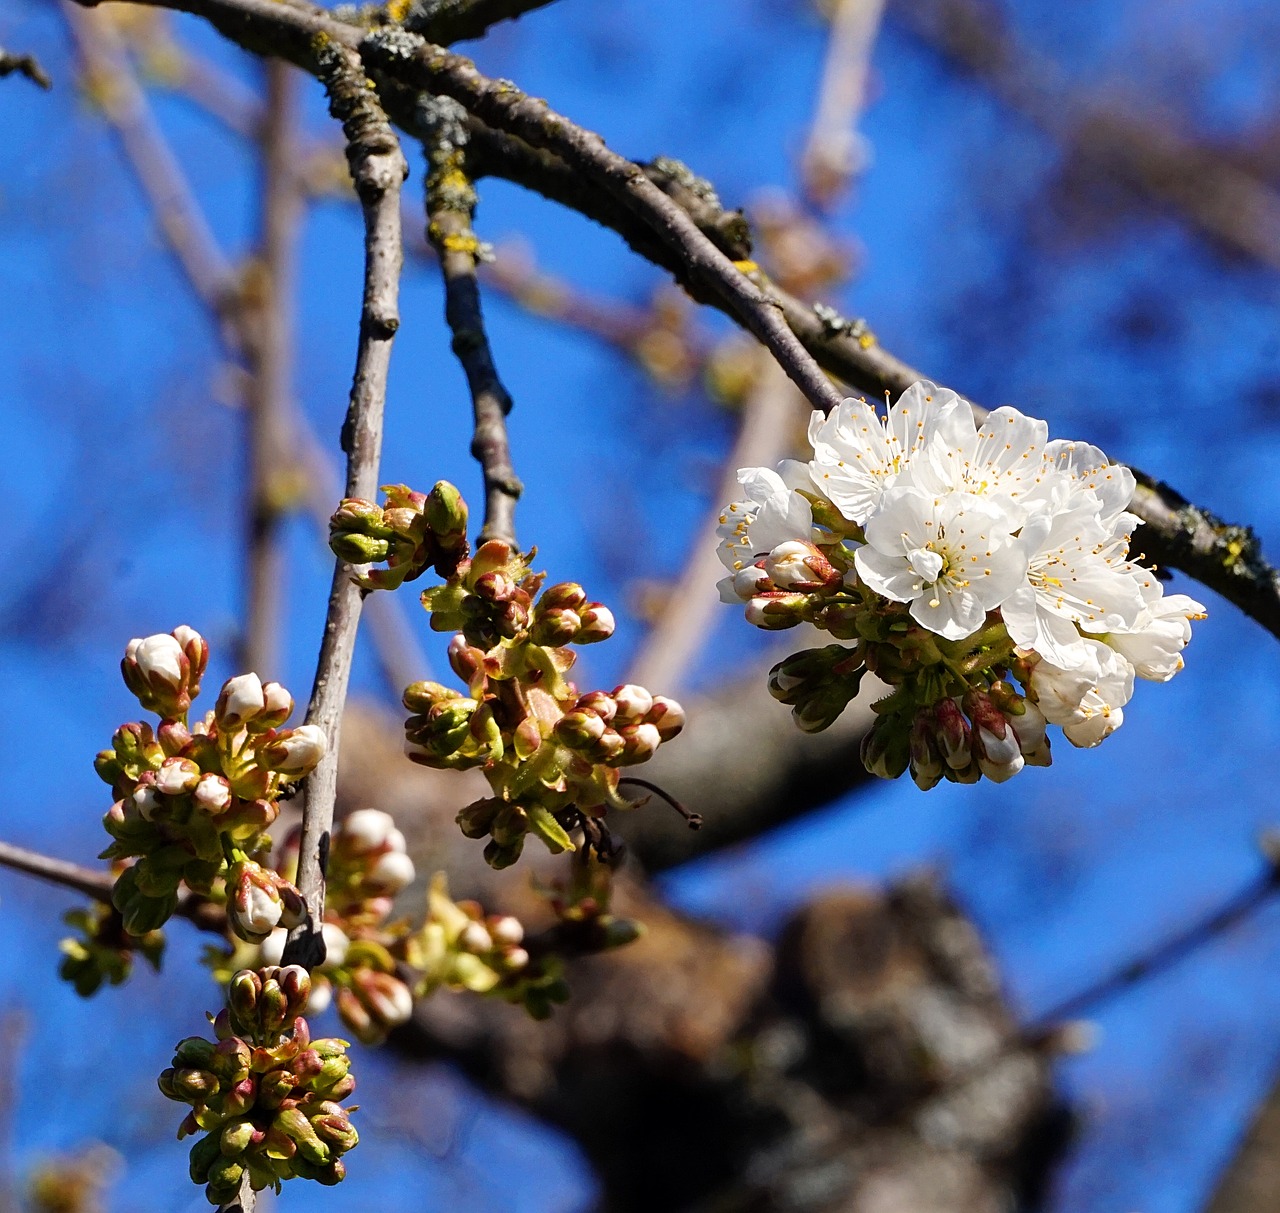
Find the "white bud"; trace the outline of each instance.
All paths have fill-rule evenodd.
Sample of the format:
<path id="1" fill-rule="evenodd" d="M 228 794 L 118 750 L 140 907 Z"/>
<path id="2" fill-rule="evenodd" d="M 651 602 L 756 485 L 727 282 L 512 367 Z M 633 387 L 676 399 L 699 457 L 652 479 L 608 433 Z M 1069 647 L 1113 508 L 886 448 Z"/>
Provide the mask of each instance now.
<path id="1" fill-rule="evenodd" d="M 497 945 L 512 947 L 521 943 L 524 937 L 524 929 L 519 920 L 511 916 L 498 916 L 489 923 L 489 929 L 492 939 Z"/>
<path id="2" fill-rule="evenodd" d="M 310 773 L 325 755 L 327 748 L 327 740 L 324 733 L 317 725 L 302 725 L 275 739 L 260 751 L 261 758 L 271 769 L 286 775 L 301 776 Z"/>
<path id="3" fill-rule="evenodd" d="M 283 928 L 275 928 L 259 945 L 261 966 L 278 966 L 281 962 L 288 937 L 288 931 Z"/>
<path id="4" fill-rule="evenodd" d="M 317 1016 L 327 1010 L 332 1000 L 332 988 L 328 981 L 313 975 L 311 990 L 305 1013 L 309 1016 Z"/>
<path id="5" fill-rule="evenodd" d="M 188 759 L 172 757 L 165 760 L 156 776 L 155 787 L 162 794 L 173 796 L 182 795 L 195 789 L 200 780 L 200 771 L 196 764 Z"/>
<path id="6" fill-rule="evenodd" d="M 404 852 L 392 850 L 380 856 L 366 875 L 367 882 L 388 894 L 394 894 L 414 882 L 415 870 L 412 860 Z"/>
<path id="7" fill-rule="evenodd" d="M 338 827 L 342 840 L 358 852 L 367 852 L 379 849 L 394 829 L 394 819 L 386 812 L 371 807 L 355 811 L 342 820 Z"/>
<path id="8" fill-rule="evenodd" d="M 251 720 L 263 712 L 265 705 L 262 683 L 254 672 L 230 678 L 224 685 L 218 700 L 217 715 L 219 726 L 234 727 Z"/>
<path id="9" fill-rule="evenodd" d="M 469 952 L 476 954 L 485 953 L 491 951 L 493 947 L 493 940 L 489 933 L 483 925 L 471 920 L 462 930 L 458 940 L 460 947 Z"/>
<path id="10" fill-rule="evenodd" d="M 769 576 L 764 569 L 754 565 L 749 565 L 733 574 L 732 581 L 732 586 L 734 594 L 743 601 L 748 601 L 755 596 L 757 592 L 763 588 L 768 588 L 765 583 L 769 583 Z"/>
<path id="11" fill-rule="evenodd" d="M 131 642 L 126 652 L 136 660 L 140 671 L 150 683 L 161 682 L 176 691 L 181 688 L 183 680 L 183 648 L 172 635 L 165 633 L 153 635 L 139 641 Z"/>
<path id="12" fill-rule="evenodd" d="M 207 812 L 215 814 L 223 810 L 230 804 L 231 794 L 229 786 L 225 778 L 208 772 L 201 778 L 194 791 L 194 798 L 197 804 Z"/>
<path id="13" fill-rule="evenodd" d="M 341 966 L 345 959 L 350 945 L 349 937 L 336 925 L 327 922 L 322 925 L 321 931 L 326 950 L 326 954 L 324 964 L 328 966 Z"/>
<path id="14" fill-rule="evenodd" d="M 264 684 L 262 688 L 264 709 L 265 713 L 274 715 L 279 714 L 285 720 L 292 711 L 294 706 L 294 700 L 288 691 L 281 683 L 273 681 Z"/>
<path id="15" fill-rule="evenodd" d="M 133 802 L 139 814 L 144 820 L 151 821 L 163 802 L 161 797 L 154 784 L 147 783 L 139 786 L 133 794 Z"/>
<path id="16" fill-rule="evenodd" d="M 646 688 L 633 684 L 625 684 L 618 687 L 611 694 L 618 707 L 618 718 L 622 720 L 639 720 L 646 716 L 653 706 L 653 697 Z"/>

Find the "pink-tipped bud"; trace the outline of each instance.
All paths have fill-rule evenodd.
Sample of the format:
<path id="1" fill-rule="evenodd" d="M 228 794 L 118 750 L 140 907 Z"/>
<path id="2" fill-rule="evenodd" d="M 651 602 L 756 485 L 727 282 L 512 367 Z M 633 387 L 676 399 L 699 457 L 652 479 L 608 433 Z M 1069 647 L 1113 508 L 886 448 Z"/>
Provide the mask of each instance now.
<path id="1" fill-rule="evenodd" d="M 232 797 L 229 784 L 225 778 L 208 772 L 201 777 L 194 790 L 194 799 L 196 804 L 207 813 L 215 815 L 223 811 L 230 805 Z"/>
<path id="2" fill-rule="evenodd" d="M 775 586 L 780 590 L 812 591 L 839 577 L 835 569 L 821 551 L 811 543 L 800 540 L 788 540 L 773 548 L 763 562 L 763 570 Z"/>
<path id="3" fill-rule="evenodd" d="M 155 786 L 160 793 L 170 796 L 179 796 L 193 791 L 200 782 L 201 774 L 199 767 L 189 759 L 179 758 L 167 758 L 156 775 Z"/>
<path id="4" fill-rule="evenodd" d="M 559 741 L 573 749 L 586 749 L 592 747 L 603 735 L 607 727 L 605 721 L 595 712 L 579 708 L 575 708 L 562 717 L 554 726 L 554 734 Z"/>
<path id="5" fill-rule="evenodd" d="M 634 683 L 617 686 L 612 693 L 612 697 L 617 705 L 617 720 L 622 721 L 639 721 L 645 718 L 653 706 L 653 697 L 647 689 Z"/>
<path id="6" fill-rule="evenodd" d="M 273 681 L 263 684 L 262 688 L 264 705 L 262 713 L 255 722 L 255 730 L 265 731 L 270 728 L 277 728 L 284 724 L 294 710 L 294 700 L 286 688 L 278 682 Z"/>
<path id="7" fill-rule="evenodd" d="M 669 741 L 682 731 L 686 722 L 686 715 L 681 703 L 663 696 L 653 696 L 651 710 L 645 715 L 645 721 L 656 726 L 662 741 Z"/>
<path id="8" fill-rule="evenodd" d="M 254 721 L 264 711 L 265 703 L 262 683 L 255 673 L 248 673 L 231 678 L 224 684 L 215 706 L 215 717 L 220 729 L 233 730 Z"/>
<path id="9" fill-rule="evenodd" d="M 575 708 L 580 708 L 594 713 L 607 723 L 611 723 L 615 718 L 618 712 L 618 704 L 610 695 L 600 691 L 593 691 L 579 697 L 575 704 Z"/>
<path id="10" fill-rule="evenodd" d="M 307 775 L 317 766 L 327 751 L 327 740 L 323 731 L 318 726 L 305 724 L 279 734 L 259 751 L 260 760 L 271 770 L 295 778 Z"/>
<path id="11" fill-rule="evenodd" d="M 276 878 L 252 860 L 233 864 L 227 875 L 228 900 L 227 905 L 228 920 L 236 935 L 252 943 L 262 943 L 281 922 L 283 906 Z"/>
<path id="12" fill-rule="evenodd" d="M 587 596 L 582 586 L 575 583 L 559 583 L 546 588 L 538 599 L 537 607 L 538 613 L 558 609 L 566 609 L 576 613 L 587 604 Z"/>
<path id="13" fill-rule="evenodd" d="M 947 698 L 938 702 L 933 708 L 937 729 L 936 737 L 944 762 L 952 771 L 962 771 L 971 764 L 970 737 L 970 728 L 955 700 Z"/>
<path id="14" fill-rule="evenodd" d="M 618 730 L 624 741 L 624 749 L 618 761 L 623 765 L 634 765 L 649 760 L 657 750 L 662 740 L 657 728 L 653 724 L 641 723 L 623 726 Z"/>
<path id="15" fill-rule="evenodd" d="M 611 610 L 601 603 L 594 602 L 588 604 L 579 614 L 581 626 L 575 638 L 575 642 L 580 645 L 595 643 L 609 639 L 614 633 L 616 626 L 615 618 Z"/>
<path id="16" fill-rule="evenodd" d="M 494 570 L 485 573 L 476 578 L 473 589 L 476 595 L 490 602 L 503 603 L 510 601 L 516 590 L 516 585 L 513 579 L 505 572 Z"/>

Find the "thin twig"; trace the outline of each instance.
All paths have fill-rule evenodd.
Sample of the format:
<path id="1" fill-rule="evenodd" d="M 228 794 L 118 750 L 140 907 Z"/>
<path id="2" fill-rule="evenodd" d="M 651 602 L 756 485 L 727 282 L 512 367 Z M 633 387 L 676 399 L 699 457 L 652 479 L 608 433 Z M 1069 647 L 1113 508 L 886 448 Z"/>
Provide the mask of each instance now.
<path id="1" fill-rule="evenodd" d="M 266 105 L 260 139 L 262 170 L 262 204 L 259 243 L 245 287 L 246 324 L 242 330 L 250 373 L 248 396 L 249 497 L 247 515 L 246 558 L 247 571 L 246 616 L 240 666 L 271 678 L 277 674 L 285 581 L 284 524 L 287 516 L 291 455 L 288 430 L 292 410 L 293 314 L 297 243 L 303 202 L 295 169 L 296 77 L 292 68 L 277 60 L 266 64 Z"/>
<path id="2" fill-rule="evenodd" d="M 346 496 L 372 498 L 377 490 L 386 392 L 393 337 L 399 327 L 398 294 L 403 255 L 400 216 L 400 189 L 408 170 L 397 140 L 354 51 L 329 43 L 319 51 L 319 70 L 329 92 L 331 114 L 342 122 L 348 142 L 349 167 L 361 200 L 365 224 L 365 277 L 356 367 L 342 439 L 347 456 Z M 308 921 L 291 932 L 286 948 L 286 962 L 314 967 L 325 959 L 322 929 L 325 895 L 325 863 L 335 804 L 341 719 L 349 682 L 363 595 L 352 579 L 350 566 L 340 561 L 336 565 L 307 721 L 322 728 L 329 744 L 325 756 L 308 780 L 299 857 L 298 886 L 310 912 Z"/>
<path id="3" fill-rule="evenodd" d="M 871 55 L 884 10 L 885 0 L 835 0 L 827 53 L 813 118 L 802 159 L 802 175 L 805 192 L 810 202 L 825 209 L 837 202 L 865 167 L 867 156 L 863 140 L 857 130 L 857 119 L 865 104 Z"/>
<path id="4" fill-rule="evenodd" d="M 714 586 L 723 573 L 717 553 L 717 532 L 724 504 L 738 498 L 737 471 L 744 467 L 773 465 L 785 448 L 789 426 L 795 414 L 795 389 L 771 359 L 762 358 L 763 365 L 745 404 L 741 427 L 726 461 L 711 510 L 695 536 L 682 571 L 675 583 L 665 591 L 665 607 L 642 643 L 626 680 L 673 693 L 687 684 L 691 663 L 702 642 L 709 636 L 720 604 Z"/>
<path id="5" fill-rule="evenodd" d="M 513 514 L 523 488 L 512 463 L 506 420 L 513 402 L 499 376 L 485 328 L 477 273 L 480 245 L 471 225 L 477 198 L 466 169 L 466 144 L 468 135 L 461 106 L 447 99 L 435 99 L 430 105 L 429 138 L 425 145 L 430 166 L 426 182 L 427 236 L 437 254 L 444 282 L 446 319 L 452 334 L 452 349 L 466 375 L 473 405 L 474 435 L 470 450 L 481 466 L 484 481 L 485 509 L 481 538 L 517 545 Z"/>
<path id="6" fill-rule="evenodd" d="M 630 209 L 691 268 L 691 272 L 722 300 L 730 312 L 769 349 L 814 407 L 833 408 L 842 398 L 786 324 L 774 300 L 700 230 L 689 215 L 651 181 L 639 165 L 610 150 L 599 135 L 576 124 L 537 98 L 529 97 L 508 82 L 484 77 L 470 60 L 426 42 L 417 42 L 402 32 L 373 31 L 360 48 L 367 63 L 418 89 L 452 97 L 478 118 L 556 155 L 604 192 Z M 242 4 L 260 5 L 268 0 L 238 0 Z M 196 0 L 200 3 L 228 3 L 234 0 Z"/>
<path id="7" fill-rule="evenodd" d="M 527 12 L 548 6 L 554 0 L 414 0 L 404 19 L 405 26 L 430 38 L 437 43 L 446 44 L 483 36 L 491 26 L 501 21 L 515 19 Z"/>
<path id="8" fill-rule="evenodd" d="M 48 883 L 74 890 L 104 904 L 110 904 L 115 881 L 109 872 L 87 867 L 4 842 L 0 842 L 0 866 L 29 875 Z M 224 908 L 196 894 L 185 892 L 180 896 L 173 916 L 187 919 L 200 929 L 214 933 L 225 933 L 226 917 Z"/>

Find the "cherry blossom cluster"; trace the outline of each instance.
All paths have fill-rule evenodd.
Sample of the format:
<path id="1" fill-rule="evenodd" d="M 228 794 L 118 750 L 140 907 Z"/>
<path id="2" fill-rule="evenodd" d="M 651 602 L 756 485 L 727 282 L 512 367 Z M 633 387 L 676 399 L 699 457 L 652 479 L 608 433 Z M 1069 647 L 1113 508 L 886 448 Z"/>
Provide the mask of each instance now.
<path id="1" fill-rule="evenodd" d="M 306 970 L 298 966 L 240 970 L 228 983 L 228 1005 L 212 1019 L 217 1042 L 194 1036 L 178 1043 L 172 1065 L 161 1073 L 158 1083 L 164 1096 L 192 1107 L 179 1128 L 179 1138 L 204 1133 L 189 1152 L 192 1181 L 205 1184 L 209 1202 L 218 1206 L 236 1197 L 246 1174 L 255 1192 L 270 1187 L 278 1191 L 282 1180 L 299 1177 L 334 1185 L 346 1175 L 342 1156 L 359 1142 L 342 1100 L 355 1088 L 345 1040 L 313 1039 L 303 1012 L 310 997 L 310 982 Z"/>
<path id="2" fill-rule="evenodd" d="M 828 727 L 856 693 L 867 671 L 893 687 L 863 745 L 862 759 L 871 772 L 892 779 L 909 770 L 917 785 L 1009 779 L 1026 765 L 1049 765 L 1048 724 L 1057 725 L 1075 746 L 1095 746 L 1119 727 L 1136 678 L 1165 682 L 1183 667 L 1181 653 L 1204 606 L 1183 594 L 1167 595 L 1154 573 L 1129 556 L 1134 475 L 1089 444 L 1048 439 L 1047 425 L 1005 406 L 977 424 L 970 405 L 954 393 L 922 381 L 909 388 L 882 418 L 866 401 L 847 399 L 828 416 L 816 412 L 810 424 L 811 460 L 739 471 L 744 496 L 721 513 L 719 554 L 729 573 L 719 584 L 723 601 L 744 603 L 748 621 L 769 631 L 808 623 L 845 642 L 794 654 L 771 671 L 770 688 L 808 732 Z"/>
<path id="3" fill-rule="evenodd" d="M 279 815 L 279 799 L 314 768 L 326 751 L 326 735 L 314 725 L 283 728 L 295 701 L 279 682 L 262 683 L 256 674 L 244 674 L 226 681 L 212 710 L 194 722 L 188 719 L 208 658 L 208 645 L 193 629 L 183 626 L 170 633 L 130 641 L 122 665 L 124 680 L 143 705 L 161 717 L 156 728 L 145 722 L 128 722 L 115 732 L 112 748 L 98 754 L 95 768 L 117 797 L 103 822 L 113 841 L 102 858 L 134 861 L 118 874 L 112 897 L 129 935 L 141 936 L 162 926 L 176 908 L 181 884 L 202 895 L 225 894 L 231 927 L 244 939 L 260 941 L 278 924 L 299 922 L 303 907 L 296 889 L 258 861 L 271 845 L 265 831 Z"/>
<path id="4" fill-rule="evenodd" d="M 493 794 L 463 809 L 458 821 L 467 837 L 489 838 L 484 857 L 496 868 L 517 861 L 528 833 L 537 834 L 554 854 L 575 849 L 569 833 L 577 821 L 630 805 L 617 791 L 622 768 L 645 761 L 684 727 L 680 704 L 633 685 L 583 694 L 565 677 L 577 658 L 569 647 L 607 640 L 615 628 L 612 613 L 573 582 L 543 587 L 544 575 L 530 570 L 529 558 L 504 542 L 490 539 L 472 553 L 465 537 L 468 509 L 455 488 L 443 481 L 425 495 L 391 485 L 385 505 L 345 500 L 331 521 L 334 552 L 347 559 L 387 559 L 389 568 L 363 574 L 363 583 L 374 587 L 414 578 L 432 566 L 445 581 L 421 594 L 434 630 L 456 632 L 448 650 L 450 666 L 467 687 L 466 694 L 434 682 L 416 682 L 405 690 L 407 753 L 412 760 L 435 768 L 483 770 Z"/>

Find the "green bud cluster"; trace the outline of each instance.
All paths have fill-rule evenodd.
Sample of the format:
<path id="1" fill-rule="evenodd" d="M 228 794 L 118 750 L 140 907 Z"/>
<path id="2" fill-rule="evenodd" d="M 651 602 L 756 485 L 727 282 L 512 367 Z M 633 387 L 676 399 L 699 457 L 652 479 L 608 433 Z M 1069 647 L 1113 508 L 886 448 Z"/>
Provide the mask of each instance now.
<path id="1" fill-rule="evenodd" d="M 365 588 L 390 590 L 419 577 L 431 566 L 443 577 L 450 577 L 467 552 L 468 508 L 455 487 L 442 480 L 428 494 L 416 493 L 404 485 L 382 486 L 386 499 L 383 505 L 355 498 L 344 499 L 330 519 L 330 547 L 339 558 L 356 565 L 386 563 L 387 568 L 373 569 L 356 578 Z"/>
<path id="2" fill-rule="evenodd" d="M 346 1175 L 342 1156 L 357 1144 L 359 1138 L 341 1101 L 355 1089 L 345 1040 L 311 1038 L 307 1021 L 300 1016 L 310 993 L 309 975 L 298 966 L 241 971 L 231 979 L 227 1007 L 213 1018 L 216 1042 L 195 1036 L 179 1042 L 171 1065 L 157 1081 L 164 1096 L 192 1107 L 179 1129 L 179 1138 L 203 1133 L 190 1151 L 190 1174 L 194 1183 L 205 1184 L 208 1200 L 216 1206 L 235 1197 L 246 1174 L 253 1189 L 278 1188 L 283 1180 L 299 1177 L 334 1185 Z"/>
<path id="3" fill-rule="evenodd" d="M 555 1004 L 566 1002 L 570 991 L 562 976 L 562 965 L 557 957 L 547 953 L 533 960 L 524 946 L 524 928 L 516 918 L 506 915 L 487 915 L 478 903 L 468 900 L 454 902 L 449 896 L 445 873 L 436 873 L 430 886 L 427 918 L 422 927 L 406 939 L 406 960 L 421 974 L 413 994 L 422 998 L 441 988 L 494 996 L 523 1006 L 536 1020 L 548 1018 Z"/>
<path id="4" fill-rule="evenodd" d="M 529 558 L 501 541 L 485 542 L 471 555 L 463 540 L 450 553 L 451 565 L 436 564 L 447 580 L 421 594 L 434 630 L 457 632 L 448 648 L 450 666 L 466 686 L 466 694 L 434 682 L 416 682 L 405 690 L 406 752 L 413 761 L 439 769 L 483 769 L 493 794 L 463 809 L 458 822 L 466 836 L 488 839 L 484 857 L 496 869 L 517 862 L 528 834 L 537 835 L 553 854 L 575 849 L 569 830 L 581 814 L 598 815 L 607 809 L 630 807 L 617 791 L 621 768 L 645 761 L 684 726 L 681 705 L 632 685 L 583 695 L 565 677 L 577 659 L 570 647 L 606 640 L 615 629 L 612 613 L 573 582 L 543 587 L 544 575 L 530 571 Z M 453 522 L 465 522 L 466 506 L 443 481 L 432 491 L 454 503 Z M 429 516 L 430 499 L 422 498 L 423 517 Z M 348 510 L 348 525 L 355 528 L 358 515 Z"/>
<path id="5" fill-rule="evenodd" d="M 81 997 L 90 997 L 105 983 L 112 985 L 122 984 L 131 973 L 134 953 L 139 953 L 158 971 L 164 947 L 164 934 L 157 930 L 136 937 L 125 932 L 121 915 L 114 907 L 95 902 L 89 907 L 69 911 L 64 917 L 65 922 L 80 932 L 80 937 L 66 937 L 58 944 L 63 956 L 59 969 L 60 976 L 72 984 Z"/>
<path id="6" fill-rule="evenodd" d="M 112 747 L 98 754 L 94 767 L 117 799 L 102 821 L 113 842 L 101 855 L 110 861 L 136 860 L 118 875 L 112 898 L 129 935 L 143 935 L 162 926 L 176 909 L 181 885 L 203 895 L 218 895 L 230 864 L 270 847 L 265 831 L 279 816 L 278 799 L 315 766 L 325 751 L 325 735 L 313 725 L 281 728 L 293 709 L 293 699 L 279 683 L 263 683 L 252 673 L 230 679 L 223 687 L 214 710 L 190 725 L 185 714 L 200 686 L 194 672 L 204 668 L 201 662 L 187 661 L 187 649 L 207 657 L 207 644 L 188 627 L 131 643 L 124 665 L 130 689 L 145 681 L 143 704 L 158 702 L 155 685 L 178 686 L 166 703 L 166 711 L 185 703 L 181 715 L 163 718 L 156 729 L 146 722 L 125 723 L 114 734 Z M 294 897 L 288 888 L 279 888 L 286 903 Z"/>

